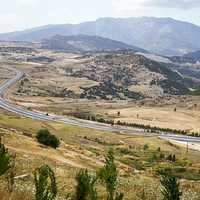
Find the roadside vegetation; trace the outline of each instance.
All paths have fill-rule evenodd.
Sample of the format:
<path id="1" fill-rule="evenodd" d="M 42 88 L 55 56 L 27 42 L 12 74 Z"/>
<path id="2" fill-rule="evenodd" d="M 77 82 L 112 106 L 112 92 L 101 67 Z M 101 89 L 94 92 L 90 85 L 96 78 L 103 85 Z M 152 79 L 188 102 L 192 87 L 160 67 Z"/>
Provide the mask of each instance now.
<path id="1" fill-rule="evenodd" d="M 133 123 L 123 122 L 119 121 L 115 122 L 114 120 L 110 119 L 106 119 L 102 117 L 96 117 L 98 116 L 82 113 L 72 113 L 73 116 L 82 119 L 89 120 L 101 123 L 104 123 L 109 124 L 113 126 L 116 125 L 130 127 L 136 128 L 143 129 L 147 132 L 154 133 L 163 134 L 169 133 L 174 134 L 187 135 L 191 136 L 200 137 L 200 133 L 196 132 L 189 132 L 186 130 L 181 130 L 166 128 L 162 128 L 154 126 L 155 127 L 148 125 Z"/>
<path id="2" fill-rule="evenodd" d="M 197 88 L 193 90 L 188 92 L 189 95 L 196 96 L 200 96 L 200 87 Z"/>

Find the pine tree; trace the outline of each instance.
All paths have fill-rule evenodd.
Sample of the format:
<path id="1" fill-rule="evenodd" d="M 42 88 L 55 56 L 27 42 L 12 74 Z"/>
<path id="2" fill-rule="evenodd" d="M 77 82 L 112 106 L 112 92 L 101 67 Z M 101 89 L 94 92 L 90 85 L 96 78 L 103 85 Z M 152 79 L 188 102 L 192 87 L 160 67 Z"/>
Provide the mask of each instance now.
<path id="1" fill-rule="evenodd" d="M 57 192 L 57 188 L 56 181 L 54 173 L 51 168 L 47 165 L 45 165 L 41 167 L 34 172 L 35 188 L 36 189 L 35 198 L 37 200 L 53 200 L 56 198 Z"/>
<path id="2" fill-rule="evenodd" d="M 11 167 L 10 162 L 11 158 L 10 154 L 9 154 L 7 149 L 5 147 L 1 142 L 1 138 L 0 140 L 0 176 L 1 176 L 7 172 L 10 168 Z"/>
<path id="3" fill-rule="evenodd" d="M 95 186 L 96 181 L 96 177 L 92 177 L 88 172 L 87 170 L 80 170 L 78 174 L 76 175 L 76 179 L 77 183 L 75 197 L 72 199 L 77 200 L 96 200 L 97 198 L 97 192 Z"/>
<path id="4" fill-rule="evenodd" d="M 163 195 L 163 200 L 180 200 L 180 197 L 182 193 L 180 191 L 179 187 L 179 183 L 176 177 L 169 171 L 165 172 L 167 171 L 161 173 L 161 179 L 160 181 L 162 185 L 162 189 L 161 191 Z"/>
<path id="5" fill-rule="evenodd" d="M 107 200 L 122 200 L 123 198 L 123 194 L 120 194 L 116 193 L 117 183 L 118 173 L 117 168 L 114 162 L 114 154 L 112 149 L 110 149 L 106 157 L 106 163 L 104 167 L 100 169 L 99 173 L 98 171 L 98 176 L 102 182 L 106 185 L 107 195 Z"/>

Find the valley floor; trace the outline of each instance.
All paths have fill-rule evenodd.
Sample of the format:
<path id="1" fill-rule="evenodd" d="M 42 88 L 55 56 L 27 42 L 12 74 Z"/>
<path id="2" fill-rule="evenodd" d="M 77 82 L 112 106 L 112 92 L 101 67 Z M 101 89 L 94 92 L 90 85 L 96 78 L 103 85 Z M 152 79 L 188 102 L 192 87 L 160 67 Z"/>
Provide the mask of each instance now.
<path id="1" fill-rule="evenodd" d="M 63 96 L 62 91 L 70 90 L 79 94 L 83 92 L 83 88 L 91 87 L 99 84 L 98 82 L 89 80 L 88 78 L 79 78 L 66 75 L 68 69 L 79 70 L 85 67 L 92 58 L 80 58 L 81 55 L 65 54 L 59 53 L 45 52 L 42 54 L 57 58 L 55 62 L 49 64 L 27 63 L 19 63 L 5 64 L 1 66 L 2 73 L 0 80 L 2 81 L 12 76 L 11 72 L 5 72 L 7 67 L 15 67 L 26 74 L 26 78 L 15 87 L 14 87 L 7 93 L 6 97 L 17 104 L 25 107 L 29 109 L 38 110 L 48 113 L 55 113 L 61 115 L 72 115 L 75 113 L 88 113 L 92 115 L 100 116 L 106 118 L 132 123 L 144 124 L 164 128 L 179 129 L 193 131 L 197 132 L 200 131 L 200 96 L 170 96 L 146 98 L 141 100 L 116 100 L 86 99 L 72 96 L 72 98 Z M 121 115 L 117 115 L 119 111 Z"/>

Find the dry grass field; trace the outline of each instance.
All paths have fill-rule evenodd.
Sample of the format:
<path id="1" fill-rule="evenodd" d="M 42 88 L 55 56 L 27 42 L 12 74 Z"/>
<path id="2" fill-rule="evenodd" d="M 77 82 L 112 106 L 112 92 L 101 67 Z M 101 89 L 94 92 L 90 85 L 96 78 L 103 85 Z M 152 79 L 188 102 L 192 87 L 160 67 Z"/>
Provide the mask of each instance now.
<path id="1" fill-rule="evenodd" d="M 157 107 L 149 107 L 145 106 L 141 107 L 136 106 L 127 108 L 117 109 L 112 110 L 107 113 L 112 117 L 114 117 L 116 121 L 120 120 L 121 121 L 132 123 L 142 124 L 160 127 L 163 128 L 179 129 L 184 130 L 188 130 L 193 131 L 200 132 L 200 110 L 197 108 L 184 108 L 173 106 L 169 106 L 165 105 L 167 106 Z M 120 111 L 120 117 L 117 117 L 117 112 Z M 174 108 L 177 108 L 176 112 L 175 113 Z"/>
<path id="2" fill-rule="evenodd" d="M 157 168 L 169 167 L 173 167 L 182 178 L 181 187 L 184 188 L 184 196 L 190 191 L 194 195 L 200 194 L 199 188 L 197 183 L 200 179 L 198 172 L 200 165 L 200 152 L 191 150 L 187 155 L 186 149 L 154 137 L 143 137 L 117 134 L 98 131 L 55 123 L 42 122 L 16 116 L 0 110 L 0 132 L 3 142 L 12 154 L 16 154 L 16 174 L 15 187 L 13 195 L 13 199 L 18 200 L 32 199 L 34 185 L 33 184 L 33 177 L 32 173 L 35 169 L 43 164 L 48 164 L 52 167 L 56 174 L 59 191 L 59 198 L 63 200 L 65 195 L 72 192 L 75 185 L 75 175 L 80 168 L 86 168 L 93 172 L 104 164 L 104 155 L 111 146 L 115 151 L 116 161 L 120 173 L 119 180 L 119 190 L 125 192 L 125 199 L 141 199 L 140 192 L 145 189 L 145 199 L 160 199 L 159 184 L 159 178 L 156 174 Z M 56 150 L 40 145 L 35 138 L 36 132 L 42 128 L 47 128 L 54 134 L 62 139 L 61 146 Z M 172 163 L 166 160 L 155 159 L 154 156 L 159 156 L 160 152 L 166 155 L 175 154 L 177 158 L 176 163 Z M 4 199 L 8 200 L 8 193 L 6 193 L 6 180 L 3 176 L 0 180 L 0 194 L 4 195 Z M 178 169 L 182 167 L 185 171 L 179 174 Z M 100 186 L 101 195 L 104 196 L 105 192 Z M 147 150 L 143 149 L 144 145 L 148 146 Z M 159 152 L 157 149 L 160 147 Z"/>

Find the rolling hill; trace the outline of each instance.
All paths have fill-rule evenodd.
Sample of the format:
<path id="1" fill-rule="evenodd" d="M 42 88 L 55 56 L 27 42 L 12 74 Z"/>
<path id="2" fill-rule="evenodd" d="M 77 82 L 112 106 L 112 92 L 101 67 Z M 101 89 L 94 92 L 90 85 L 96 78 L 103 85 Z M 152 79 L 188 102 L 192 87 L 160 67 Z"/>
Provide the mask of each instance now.
<path id="1" fill-rule="evenodd" d="M 109 39 L 96 36 L 79 35 L 71 36 L 66 36 L 56 35 L 49 39 L 46 39 L 42 41 L 42 48 L 49 49 L 65 51 L 70 52 L 89 52 L 94 51 L 92 52 L 107 51 L 127 50 L 130 50 L 138 52 L 146 52 L 146 51 L 140 48 L 133 46 L 117 41 L 116 41 Z"/>

